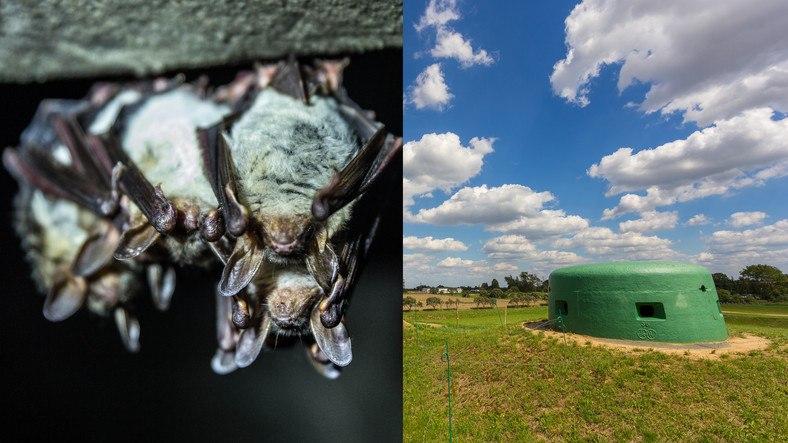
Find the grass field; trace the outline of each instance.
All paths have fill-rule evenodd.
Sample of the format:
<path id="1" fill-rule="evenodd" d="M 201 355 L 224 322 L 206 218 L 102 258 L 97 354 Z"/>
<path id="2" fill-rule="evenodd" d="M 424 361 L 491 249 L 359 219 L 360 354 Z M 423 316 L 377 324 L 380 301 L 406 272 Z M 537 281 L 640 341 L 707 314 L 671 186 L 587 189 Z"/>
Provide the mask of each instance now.
<path id="1" fill-rule="evenodd" d="M 783 441 L 788 431 L 788 318 L 737 314 L 725 317 L 731 335 L 751 333 L 768 337 L 774 341 L 766 350 L 724 355 L 718 360 L 693 359 L 651 351 L 647 348 L 624 351 L 561 340 L 523 329 L 521 322 L 547 319 L 546 307 L 508 309 L 508 327 L 503 327 L 495 309 L 460 311 L 460 328 L 455 327 L 457 313 L 450 311 L 418 312 L 419 328 L 405 327 L 403 333 L 403 393 L 404 441 L 449 441 L 449 404 L 446 363 L 440 360 L 448 344 L 451 369 L 451 431 L 454 441 L 614 441 L 627 440 L 650 441 Z M 414 312 L 403 312 L 403 320 L 414 323 Z M 427 327 L 426 323 L 444 325 L 440 327 Z"/>
<path id="2" fill-rule="evenodd" d="M 725 304 L 722 305 L 722 310 L 726 312 L 745 313 L 775 314 L 788 315 L 788 304 L 782 303 L 777 303 L 773 304 L 735 304 L 737 305 Z"/>

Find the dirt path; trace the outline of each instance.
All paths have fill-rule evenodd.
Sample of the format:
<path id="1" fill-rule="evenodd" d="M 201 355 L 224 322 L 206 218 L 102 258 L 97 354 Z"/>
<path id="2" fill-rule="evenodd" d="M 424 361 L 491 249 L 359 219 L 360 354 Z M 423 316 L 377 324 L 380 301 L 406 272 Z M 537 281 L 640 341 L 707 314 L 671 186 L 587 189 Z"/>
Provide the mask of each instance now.
<path id="1" fill-rule="evenodd" d="M 754 350 L 763 350 L 772 342 L 768 339 L 753 335 L 746 334 L 742 337 L 731 337 L 724 342 L 684 344 L 630 341 L 600 338 L 570 333 L 565 334 L 567 341 L 571 340 L 576 342 L 580 345 L 585 345 L 588 341 L 597 346 L 603 346 L 627 351 L 642 350 L 654 350 L 670 354 L 685 355 L 694 359 L 719 359 L 722 354 L 745 353 Z M 543 332 L 549 337 L 563 339 L 563 333 L 551 330 L 546 326 L 544 321 L 525 322 L 523 326 L 526 330 Z"/>
<path id="2" fill-rule="evenodd" d="M 439 327 L 443 327 L 445 326 L 441 324 L 431 323 L 422 322 L 418 322 L 420 326 L 421 325 L 424 325 L 437 328 Z M 403 320 L 403 325 L 404 327 L 413 328 L 414 326 L 410 322 L 406 321 Z"/>

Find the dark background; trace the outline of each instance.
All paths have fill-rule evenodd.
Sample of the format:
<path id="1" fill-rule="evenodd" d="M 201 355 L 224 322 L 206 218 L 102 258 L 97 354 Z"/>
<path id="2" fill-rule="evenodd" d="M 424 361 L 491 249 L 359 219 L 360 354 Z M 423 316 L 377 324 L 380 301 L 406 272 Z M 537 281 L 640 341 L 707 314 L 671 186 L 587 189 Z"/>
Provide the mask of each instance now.
<path id="1" fill-rule="evenodd" d="M 384 220 L 345 317 L 353 346 L 353 361 L 337 380 L 326 380 L 312 369 L 301 345 L 262 353 L 252 366 L 227 375 L 216 375 L 209 365 L 216 348 L 214 287 L 221 270 L 178 269 L 178 284 L 169 312 L 157 312 L 144 294 L 135 301 L 141 326 L 141 351 L 137 355 L 125 352 L 112 319 L 102 319 L 83 310 L 61 323 L 50 323 L 42 316 L 43 296 L 37 293 L 11 223 L 11 202 L 18 184 L 1 168 L 2 290 L 0 297 L 0 338 L 2 358 L 3 439 L 76 438 L 89 441 L 162 439 L 298 441 L 401 441 L 402 417 L 402 370 L 400 305 L 402 278 L 401 245 L 401 159 L 385 182 Z M 365 109 L 374 109 L 392 133 L 402 134 L 402 52 L 398 48 L 354 56 L 344 78 L 350 96 Z M 0 84 L 0 147 L 15 146 L 42 98 L 82 98 L 95 79 L 24 85 Z M 205 72 L 216 85 L 232 79 L 238 66 L 188 72 L 189 79 Z"/>

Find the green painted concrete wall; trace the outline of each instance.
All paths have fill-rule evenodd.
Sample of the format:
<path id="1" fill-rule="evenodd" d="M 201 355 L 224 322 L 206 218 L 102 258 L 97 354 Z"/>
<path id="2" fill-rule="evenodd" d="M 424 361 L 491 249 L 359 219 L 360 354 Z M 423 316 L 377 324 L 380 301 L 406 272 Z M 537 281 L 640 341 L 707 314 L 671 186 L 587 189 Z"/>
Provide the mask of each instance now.
<path id="1" fill-rule="evenodd" d="M 549 320 L 557 320 L 560 312 L 566 330 L 580 334 L 598 337 L 629 340 L 684 343 L 725 341 L 728 335 L 712 276 L 706 268 L 696 265 L 673 262 L 619 262 L 575 266 L 559 269 L 549 275 Z"/>

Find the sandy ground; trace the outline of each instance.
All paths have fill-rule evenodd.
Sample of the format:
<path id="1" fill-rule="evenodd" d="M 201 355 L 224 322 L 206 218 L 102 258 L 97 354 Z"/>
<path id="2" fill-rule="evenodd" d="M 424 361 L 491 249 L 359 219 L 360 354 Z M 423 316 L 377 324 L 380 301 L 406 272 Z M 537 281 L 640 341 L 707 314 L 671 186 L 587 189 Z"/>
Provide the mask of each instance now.
<path id="1" fill-rule="evenodd" d="M 741 337 L 731 337 L 723 342 L 682 344 L 630 341 L 600 338 L 570 333 L 565 334 L 567 341 L 571 340 L 576 342 L 580 345 L 584 345 L 589 342 L 596 346 L 603 346 L 628 351 L 640 350 L 645 351 L 657 351 L 671 354 L 684 355 L 694 359 L 719 359 L 720 355 L 727 354 L 746 353 L 753 350 L 763 350 L 772 342 L 768 339 L 753 335 L 745 335 Z M 549 337 L 563 339 L 563 334 L 547 328 L 544 321 L 525 322 L 522 327 L 535 333 L 538 331 L 543 332 Z"/>
<path id="2" fill-rule="evenodd" d="M 424 325 L 432 327 L 444 327 L 444 325 L 440 324 L 433 323 L 417 322 L 421 325 Z M 406 328 L 414 328 L 413 324 L 403 320 L 403 327 Z"/>

